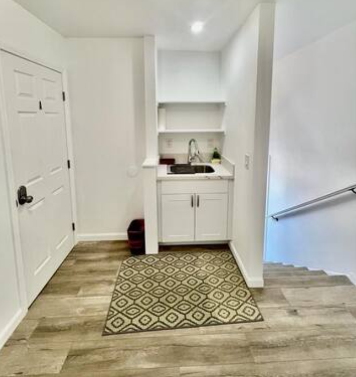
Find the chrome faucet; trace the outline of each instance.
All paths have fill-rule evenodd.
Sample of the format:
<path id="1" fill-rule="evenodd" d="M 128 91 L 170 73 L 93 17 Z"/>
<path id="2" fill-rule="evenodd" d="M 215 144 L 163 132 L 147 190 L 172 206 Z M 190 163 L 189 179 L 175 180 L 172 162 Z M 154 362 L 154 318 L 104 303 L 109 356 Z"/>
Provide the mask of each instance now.
<path id="1" fill-rule="evenodd" d="M 189 142 L 188 147 L 188 164 L 190 164 L 197 161 L 198 160 L 199 162 L 203 162 L 203 159 L 201 158 L 199 149 L 197 141 L 195 139 L 191 139 Z M 193 147 L 194 145 L 194 149 Z"/>

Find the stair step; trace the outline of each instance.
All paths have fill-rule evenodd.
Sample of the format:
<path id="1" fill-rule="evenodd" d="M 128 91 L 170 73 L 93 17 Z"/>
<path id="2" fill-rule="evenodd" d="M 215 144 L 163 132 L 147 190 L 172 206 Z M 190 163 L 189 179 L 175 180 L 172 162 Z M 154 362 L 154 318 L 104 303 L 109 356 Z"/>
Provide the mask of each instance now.
<path id="1" fill-rule="evenodd" d="M 264 263 L 264 266 L 267 268 L 281 268 L 290 267 L 295 268 L 295 266 L 291 264 L 274 263 Z"/>
<path id="2" fill-rule="evenodd" d="M 264 266 L 270 267 L 271 266 L 283 266 L 283 264 L 281 263 L 274 263 L 270 262 L 266 262 L 265 261 Z"/>
<path id="3" fill-rule="evenodd" d="M 265 264 L 264 269 L 266 271 L 273 271 L 271 272 L 278 271 L 309 271 L 309 269 L 305 267 L 296 267 L 288 265 L 289 266 L 284 265 L 278 266 L 266 266 Z"/>
<path id="4" fill-rule="evenodd" d="M 341 275 L 333 276 L 297 276 L 265 277 L 264 280 L 266 288 L 278 287 L 279 288 L 287 288 L 320 287 L 346 286 L 352 285 L 351 281 L 345 276 Z"/>
<path id="5" fill-rule="evenodd" d="M 316 276 L 327 276 L 326 272 L 325 272 L 321 270 L 300 270 L 295 269 L 287 271 L 281 270 L 265 270 L 264 272 L 264 276 L 273 278 L 274 277 L 286 277 L 291 276 L 289 277 L 298 276 L 311 276 L 309 277 Z"/>

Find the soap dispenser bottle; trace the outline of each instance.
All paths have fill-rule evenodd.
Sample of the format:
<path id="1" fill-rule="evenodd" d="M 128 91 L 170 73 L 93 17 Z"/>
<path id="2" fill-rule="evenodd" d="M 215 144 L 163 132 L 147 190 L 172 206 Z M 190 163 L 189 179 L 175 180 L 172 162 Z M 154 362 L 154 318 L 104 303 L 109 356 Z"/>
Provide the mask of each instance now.
<path id="1" fill-rule="evenodd" d="M 220 164 L 221 162 L 221 155 L 216 147 L 215 149 L 214 147 L 214 151 L 213 151 L 211 163 L 214 164 Z"/>

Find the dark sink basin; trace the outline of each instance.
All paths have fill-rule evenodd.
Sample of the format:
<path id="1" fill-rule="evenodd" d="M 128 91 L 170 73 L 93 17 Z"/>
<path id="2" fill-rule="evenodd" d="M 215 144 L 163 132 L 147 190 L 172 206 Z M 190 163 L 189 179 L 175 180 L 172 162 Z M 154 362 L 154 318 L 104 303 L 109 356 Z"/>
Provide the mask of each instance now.
<path id="1" fill-rule="evenodd" d="M 179 164 L 175 164 L 177 165 L 172 165 L 168 166 L 168 174 L 187 174 L 208 173 L 212 173 L 215 171 L 214 170 L 211 166 L 207 165 L 199 165 Z"/>
<path id="2" fill-rule="evenodd" d="M 197 165 L 193 166 L 195 173 L 211 173 L 215 172 L 215 171 L 211 166 L 207 165 Z"/>

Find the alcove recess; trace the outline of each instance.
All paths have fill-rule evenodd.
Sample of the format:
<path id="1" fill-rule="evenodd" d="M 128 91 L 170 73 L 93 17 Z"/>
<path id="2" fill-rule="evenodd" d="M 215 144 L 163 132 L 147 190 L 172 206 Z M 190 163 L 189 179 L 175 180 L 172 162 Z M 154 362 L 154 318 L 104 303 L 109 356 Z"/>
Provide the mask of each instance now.
<path id="1" fill-rule="evenodd" d="M 225 101 L 203 101 L 185 102 L 187 101 L 160 101 L 158 105 L 158 134 L 201 133 L 209 133 L 224 134 L 225 131 L 222 125 L 225 106 Z"/>
<path id="2" fill-rule="evenodd" d="M 167 102 L 163 101 L 158 104 L 158 127 L 159 149 L 161 157 L 174 157 L 178 163 L 185 163 L 189 140 L 193 138 L 198 141 L 200 151 L 203 157 L 206 162 L 210 161 L 212 152 L 216 148 L 221 151 L 225 132 L 223 125 L 223 120 L 225 105 L 224 101 L 206 102 L 189 102 L 171 101 Z"/>
<path id="3" fill-rule="evenodd" d="M 193 138 L 198 141 L 200 152 L 209 160 L 215 147 L 222 150 L 225 131 L 223 126 L 224 122 L 225 103 L 223 95 L 221 75 L 221 58 L 219 52 L 174 51 L 159 50 L 158 57 L 158 124 L 159 152 L 161 156 L 169 156 L 185 162 L 189 140 Z"/>

